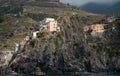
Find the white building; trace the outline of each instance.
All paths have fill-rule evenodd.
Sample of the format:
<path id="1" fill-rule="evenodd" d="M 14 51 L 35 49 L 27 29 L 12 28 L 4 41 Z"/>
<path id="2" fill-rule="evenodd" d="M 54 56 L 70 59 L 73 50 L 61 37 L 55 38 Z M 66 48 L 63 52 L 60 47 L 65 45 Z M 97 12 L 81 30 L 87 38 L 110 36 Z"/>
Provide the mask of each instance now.
<path id="1" fill-rule="evenodd" d="M 39 31 L 34 31 L 33 34 L 32 39 L 36 39 L 37 37 L 37 33 L 38 35 Z"/>
<path id="2" fill-rule="evenodd" d="M 57 21 L 53 18 L 45 18 L 45 19 L 39 22 L 38 23 L 37 28 L 40 32 L 41 31 L 44 29 L 48 30 L 50 32 L 56 31 L 60 31 L 60 27 L 58 27 L 58 25 Z"/>
<path id="3" fill-rule="evenodd" d="M 46 23 L 51 22 L 56 20 L 53 18 L 46 18 L 42 21 Z"/>

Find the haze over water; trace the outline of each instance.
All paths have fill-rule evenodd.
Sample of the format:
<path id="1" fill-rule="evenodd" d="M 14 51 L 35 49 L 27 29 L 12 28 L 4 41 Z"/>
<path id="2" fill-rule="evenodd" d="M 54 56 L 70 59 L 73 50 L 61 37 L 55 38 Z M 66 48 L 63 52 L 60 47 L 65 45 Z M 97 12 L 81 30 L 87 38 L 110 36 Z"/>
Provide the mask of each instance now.
<path id="1" fill-rule="evenodd" d="M 120 0 L 60 0 L 60 1 L 64 3 L 68 3 L 72 5 L 82 6 L 82 5 L 93 2 L 95 3 L 108 4 L 113 4 L 118 2 L 119 1 L 120 1 Z"/>

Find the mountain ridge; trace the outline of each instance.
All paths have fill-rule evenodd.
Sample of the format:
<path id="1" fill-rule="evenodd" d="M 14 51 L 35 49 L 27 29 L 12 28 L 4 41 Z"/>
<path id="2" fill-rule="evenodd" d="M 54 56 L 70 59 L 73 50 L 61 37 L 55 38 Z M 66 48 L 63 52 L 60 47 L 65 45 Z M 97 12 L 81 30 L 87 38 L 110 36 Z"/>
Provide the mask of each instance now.
<path id="1" fill-rule="evenodd" d="M 120 13 L 119 9 L 120 7 L 119 3 L 120 5 L 120 1 L 112 5 L 108 4 L 92 3 L 94 2 L 88 3 L 80 7 L 81 9 L 86 11 L 95 13 L 102 14 L 115 15 L 119 14 Z"/>
<path id="2" fill-rule="evenodd" d="M 37 14 L 41 13 L 48 14 L 63 15 L 74 14 L 79 14 L 83 15 L 90 14 L 92 13 L 88 13 L 82 10 L 78 10 L 78 9 L 72 6 L 65 4 L 62 3 L 58 0 L 8 0 L 10 1 L 6 0 L 0 0 L 0 12 L 1 14 L 1 10 L 4 14 L 7 10 L 9 14 L 9 10 L 13 9 L 13 11 L 15 7 L 15 11 L 20 8 L 22 11 L 19 12 L 26 13 L 32 13 Z"/>

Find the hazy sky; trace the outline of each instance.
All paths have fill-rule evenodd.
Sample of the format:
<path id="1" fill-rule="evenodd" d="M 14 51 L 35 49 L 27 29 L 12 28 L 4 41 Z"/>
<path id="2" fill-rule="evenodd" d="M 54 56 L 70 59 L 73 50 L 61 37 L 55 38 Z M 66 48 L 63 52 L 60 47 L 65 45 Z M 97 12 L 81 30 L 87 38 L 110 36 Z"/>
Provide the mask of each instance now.
<path id="1" fill-rule="evenodd" d="M 113 4 L 118 1 L 120 0 L 60 0 L 61 2 L 66 3 L 70 3 L 72 5 L 79 5 L 80 6 L 85 4 L 91 2 L 104 3 L 109 4 L 107 3 L 112 4 Z"/>

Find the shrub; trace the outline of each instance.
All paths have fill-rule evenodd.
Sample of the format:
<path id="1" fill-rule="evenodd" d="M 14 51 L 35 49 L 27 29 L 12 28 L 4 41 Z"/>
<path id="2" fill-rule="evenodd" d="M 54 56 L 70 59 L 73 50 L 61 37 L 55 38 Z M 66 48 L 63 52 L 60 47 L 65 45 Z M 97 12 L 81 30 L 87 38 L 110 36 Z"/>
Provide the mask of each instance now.
<path id="1" fill-rule="evenodd" d="M 55 40 L 55 45 L 57 49 L 60 45 L 58 38 Z"/>
<path id="2" fill-rule="evenodd" d="M 57 37 L 61 37 L 61 39 L 64 35 L 64 33 L 62 31 L 57 33 Z"/>
<path id="3" fill-rule="evenodd" d="M 77 35 L 73 35 L 73 44 L 74 46 L 78 46 L 79 44 L 79 40 Z"/>
<path id="4" fill-rule="evenodd" d="M 1 15 L 0 19 L 0 23 L 1 23 L 5 20 L 4 19 Z"/>
<path id="5" fill-rule="evenodd" d="M 38 38 L 41 38 L 46 36 L 50 34 L 49 33 L 47 30 L 42 30 L 44 31 L 40 32 L 37 34 Z"/>
<path id="6" fill-rule="evenodd" d="M 1 7 L 0 9 L 0 13 L 1 15 L 11 13 L 16 14 L 20 12 L 23 12 L 23 7 L 21 6 L 14 6 L 16 7 L 8 6 L 4 6 L 6 7 Z"/>

